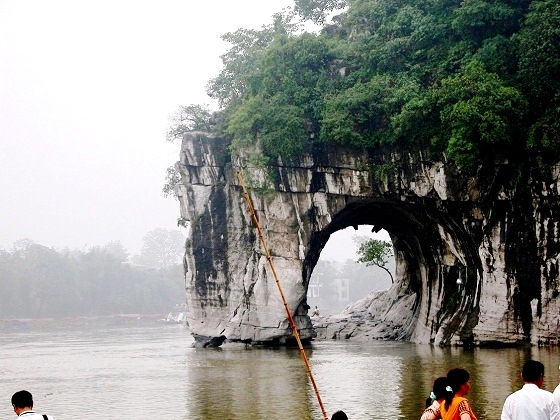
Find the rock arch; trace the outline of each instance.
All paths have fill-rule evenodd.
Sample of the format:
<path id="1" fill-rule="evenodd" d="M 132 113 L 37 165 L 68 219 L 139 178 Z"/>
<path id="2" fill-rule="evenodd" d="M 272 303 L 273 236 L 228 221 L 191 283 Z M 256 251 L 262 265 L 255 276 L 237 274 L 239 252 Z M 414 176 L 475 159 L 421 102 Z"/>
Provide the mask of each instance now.
<path id="1" fill-rule="evenodd" d="M 559 195 L 558 167 L 547 173 L 516 174 L 517 183 L 512 185 L 512 168 L 505 163 L 475 177 L 465 177 L 451 164 L 423 159 L 421 151 L 411 154 L 388 153 L 321 146 L 301 158 L 297 165 L 279 163 L 265 171 L 251 167 L 249 156 L 239 156 L 232 162 L 225 139 L 197 132 L 184 135 L 178 169 L 182 180 L 177 189 L 182 219 L 190 222 L 185 257 L 185 282 L 191 332 L 199 340 L 224 336 L 231 340 L 255 343 L 282 344 L 292 338 L 286 314 L 236 177 L 236 171 L 241 171 L 251 192 L 251 197 L 285 294 L 304 341 L 316 337 L 361 337 L 403 339 L 420 343 L 477 345 L 500 343 L 558 344 L 558 237 Z M 365 224 L 389 231 L 395 251 L 396 270 L 395 283 L 388 291 L 372 294 L 341 315 L 314 327 L 307 313 L 306 292 L 311 273 L 329 236 L 344 227 Z"/>

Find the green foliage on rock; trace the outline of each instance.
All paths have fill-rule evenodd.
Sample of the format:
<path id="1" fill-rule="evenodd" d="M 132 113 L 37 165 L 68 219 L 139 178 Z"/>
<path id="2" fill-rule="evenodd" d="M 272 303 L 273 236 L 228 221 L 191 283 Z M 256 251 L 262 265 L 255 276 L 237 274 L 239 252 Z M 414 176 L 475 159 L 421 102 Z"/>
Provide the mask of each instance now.
<path id="1" fill-rule="evenodd" d="M 518 89 L 508 86 L 494 73 L 487 73 L 480 62 L 471 61 L 460 72 L 443 80 L 441 86 L 433 91 L 434 102 L 440 116 L 441 123 L 438 137 L 434 137 L 434 144 L 438 143 L 451 159 L 467 169 L 486 162 L 499 162 L 511 156 L 511 150 L 518 150 L 523 147 L 522 141 L 523 131 L 522 119 L 527 110 L 527 102 Z"/>
<path id="2" fill-rule="evenodd" d="M 535 1 L 527 0 L 499 1 L 470 0 L 459 2 L 448 0 L 296 0 L 295 9 L 301 17 L 324 25 L 320 34 L 300 33 L 291 10 L 275 15 L 273 23 L 258 30 L 240 30 L 223 36 L 233 47 L 222 57 L 224 68 L 208 85 L 208 93 L 219 102 L 224 123 L 222 134 L 231 136 L 233 149 L 255 145 L 272 161 L 278 158 L 295 159 L 317 142 L 369 148 L 392 147 L 403 151 L 420 148 L 432 155 L 442 156 L 467 169 L 506 161 L 515 163 L 518 155 L 535 162 L 552 161 L 560 156 L 559 137 L 560 6 L 556 0 Z M 326 24 L 326 16 L 336 9 L 341 13 Z"/>
<path id="3" fill-rule="evenodd" d="M 560 157 L 560 94 L 560 4 L 553 0 L 532 2 L 525 24 L 516 37 L 519 44 L 519 83 L 530 102 L 529 113 L 531 124 L 528 131 L 528 146 L 531 152 L 537 155 L 540 161 L 556 163 Z"/>
<path id="4" fill-rule="evenodd" d="M 295 0 L 295 9 L 298 14 L 304 18 L 318 24 L 324 24 L 328 15 L 334 10 L 344 9 L 347 5 L 346 0 Z"/>
<path id="5" fill-rule="evenodd" d="M 327 74 L 329 72 L 328 63 L 333 59 L 328 47 L 319 37 L 309 34 L 304 34 L 298 37 L 290 37 L 286 32 L 278 32 L 266 51 L 261 54 L 257 71 L 252 72 L 247 78 L 247 97 L 236 105 L 232 111 L 226 132 L 240 145 L 260 142 L 266 155 L 273 157 L 282 156 L 285 160 L 296 157 L 309 146 L 310 140 L 314 138 L 318 130 L 323 95 L 330 89 L 331 81 Z"/>
<path id="6" fill-rule="evenodd" d="M 177 140 L 181 140 L 184 133 L 194 131 L 212 131 L 215 124 L 212 113 L 208 105 L 196 105 L 192 104 L 188 106 L 180 106 L 178 110 L 170 117 L 171 123 L 166 135 L 166 140 L 173 143 Z"/>

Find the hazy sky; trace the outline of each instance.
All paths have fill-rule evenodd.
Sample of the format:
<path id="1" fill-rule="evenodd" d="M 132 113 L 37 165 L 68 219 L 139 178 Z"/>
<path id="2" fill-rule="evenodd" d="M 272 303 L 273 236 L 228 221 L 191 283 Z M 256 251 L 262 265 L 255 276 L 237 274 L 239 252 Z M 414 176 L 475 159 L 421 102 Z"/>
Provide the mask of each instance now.
<path id="1" fill-rule="evenodd" d="M 167 143 L 164 136 L 171 116 L 180 105 L 211 103 L 204 90 L 209 79 L 217 75 L 221 67 L 220 56 L 229 46 L 220 39 L 221 34 L 241 28 L 258 28 L 271 22 L 272 14 L 291 4 L 292 0 L 234 0 L 196 1 L 174 0 L 119 1 L 111 0 L 0 0 L 0 248 L 9 249 L 16 240 L 27 238 L 48 247 L 85 249 L 119 239 L 132 254 L 139 251 L 143 234 L 158 227 L 175 229 L 180 207 L 173 198 L 164 198 L 161 190 L 165 181 L 165 170 L 178 159 L 179 145 Z"/>
<path id="2" fill-rule="evenodd" d="M 46 246 L 80 248 L 103 245 L 112 240 L 121 240 L 126 247 L 136 252 L 145 233 L 157 227 L 176 229 L 179 207 L 173 198 L 164 198 L 162 192 L 166 169 L 178 159 L 178 145 L 167 143 L 164 136 L 169 123 L 168 117 L 181 105 L 211 103 L 203 88 L 209 79 L 217 75 L 221 67 L 220 55 L 228 48 L 219 35 L 240 28 L 258 28 L 269 23 L 272 14 L 292 2 L 287 0 L 263 1 L 236 0 L 198 1 L 172 0 L 152 1 L 0 0 L 0 247 L 9 248 L 17 239 L 28 238 Z"/>

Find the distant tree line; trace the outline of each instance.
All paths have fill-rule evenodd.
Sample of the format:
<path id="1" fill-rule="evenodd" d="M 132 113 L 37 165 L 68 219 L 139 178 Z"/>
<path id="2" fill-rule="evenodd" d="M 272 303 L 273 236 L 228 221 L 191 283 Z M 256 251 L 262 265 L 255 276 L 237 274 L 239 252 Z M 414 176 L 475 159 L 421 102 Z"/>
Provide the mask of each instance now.
<path id="1" fill-rule="evenodd" d="M 265 166 L 280 156 L 286 161 L 299 156 L 317 142 L 367 148 L 397 147 L 403 150 L 421 150 L 429 156 L 447 159 L 466 169 L 507 161 L 513 164 L 545 165 L 558 161 L 560 153 L 560 3 L 556 0 L 435 1 L 431 0 L 295 0 L 296 8 L 275 15 L 273 23 L 258 30 L 240 29 L 222 36 L 233 47 L 221 57 L 224 66 L 220 73 L 208 82 L 207 93 L 219 103 L 220 111 L 213 113 L 203 106 L 192 105 L 181 108 L 182 113 L 168 133 L 168 139 L 179 138 L 184 131 L 209 129 L 231 138 L 233 149 L 259 144 Z M 308 19 L 323 25 L 320 34 L 302 33 L 295 18 L 299 14 L 300 19 Z M 325 17 L 332 12 L 338 13 L 327 25 Z"/>
<path id="2" fill-rule="evenodd" d="M 61 250 L 46 247 L 27 240 L 17 241 L 11 250 L 0 250 L 0 318 L 32 318 L 110 315 L 121 313 L 132 313 L 147 314 L 168 313 L 175 304 L 184 302 L 185 297 L 182 266 L 180 257 L 184 251 L 184 240 L 180 233 L 163 229 L 156 229 L 145 236 L 142 251 L 130 261 L 126 250 L 119 241 L 111 242 L 104 246 L 91 247 L 86 251 L 65 249 Z"/>

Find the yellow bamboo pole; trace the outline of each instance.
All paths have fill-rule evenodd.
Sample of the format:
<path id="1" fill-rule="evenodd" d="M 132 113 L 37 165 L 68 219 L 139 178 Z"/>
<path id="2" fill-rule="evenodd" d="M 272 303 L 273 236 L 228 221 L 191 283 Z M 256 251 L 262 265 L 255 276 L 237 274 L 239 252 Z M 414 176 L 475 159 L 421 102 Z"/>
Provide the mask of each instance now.
<path id="1" fill-rule="evenodd" d="M 241 173 L 237 171 L 238 180 L 243 190 L 244 196 L 252 216 L 253 221 L 255 225 L 268 262 L 272 272 L 284 305 L 293 334 L 297 342 L 300 353 L 313 387 L 323 415 L 324 420 L 329 420 L 324 407 L 315 381 L 305 352 L 298 333 L 296 325 L 289 308 L 280 283 L 264 238 L 250 197 L 245 186 Z"/>

